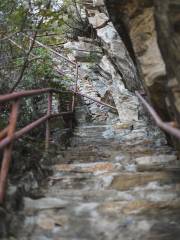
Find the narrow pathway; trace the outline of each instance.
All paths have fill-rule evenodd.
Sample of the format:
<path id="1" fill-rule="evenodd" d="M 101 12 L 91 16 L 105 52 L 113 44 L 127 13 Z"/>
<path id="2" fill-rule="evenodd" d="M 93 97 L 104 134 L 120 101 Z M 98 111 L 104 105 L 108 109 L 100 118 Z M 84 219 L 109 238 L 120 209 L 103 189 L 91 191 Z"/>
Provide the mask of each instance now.
<path id="1" fill-rule="evenodd" d="M 53 175 L 47 179 L 46 183 L 40 190 L 41 198 L 36 199 L 28 198 L 24 198 L 24 208 L 22 214 L 24 217 L 24 221 L 22 225 L 18 230 L 18 240 L 24 240 L 28 239 L 35 240 L 110 240 L 180 240 L 180 196 L 180 178 L 178 162 L 175 154 L 170 147 L 167 146 L 163 138 L 155 134 L 153 134 L 143 121 L 137 122 L 133 127 L 127 124 L 98 124 L 94 125 L 84 121 L 85 118 L 82 113 L 80 123 L 76 128 L 70 146 L 67 151 L 61 151 L 59 155 L 54 159 L 53 171 Z"/>

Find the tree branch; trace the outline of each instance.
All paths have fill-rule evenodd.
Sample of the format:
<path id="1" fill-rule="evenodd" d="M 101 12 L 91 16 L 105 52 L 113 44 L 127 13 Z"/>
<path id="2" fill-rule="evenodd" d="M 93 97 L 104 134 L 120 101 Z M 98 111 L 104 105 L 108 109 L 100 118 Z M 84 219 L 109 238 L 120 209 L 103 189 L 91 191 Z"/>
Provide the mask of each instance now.
<path id="1" fill-rule="evenodd" d="M 34 32 L 32 40 L 30 44 L 29 49 L 25 57 L 25 58 L 20 74 L 16 82 L 12 88 L 10 89 L 9 93 L 12 93 L 17 87 L 21 81 L 23 77 L 25 71 L 28 65 L 29 61 L 29 57 L 31 53 L 31 52 L 33 49 L 36 39 L 37 34 L 40 27 L 43 22 L 44 18 L 45 17 L 41 17 L 41 19 L 38 24 L 36 28 L 36 31 Z M 51 4 L 51 0 L 49 0 L 49 1 L 46 6 L 47 9 L 49 9 Z"/>
<path id="2" fill-rule="evenodd" d="M 20 74 L 16 82 L 12 88 L 10 89 L 9 93 L 12 93 L 17 87 L 21 81 L 22 79 L 27 66 L 28 66 L 28 60 L 30 55 L 35 43 L 35 41 L 37 34 L 38 31 L 36 30 L 34 34 L 33 39 L 31 42 L 29 49 L 25 57 L 25 58 Z M 43 17 L 42 17 L 37 27 L 37 29 L 39 29 L 43 21 Z"/>

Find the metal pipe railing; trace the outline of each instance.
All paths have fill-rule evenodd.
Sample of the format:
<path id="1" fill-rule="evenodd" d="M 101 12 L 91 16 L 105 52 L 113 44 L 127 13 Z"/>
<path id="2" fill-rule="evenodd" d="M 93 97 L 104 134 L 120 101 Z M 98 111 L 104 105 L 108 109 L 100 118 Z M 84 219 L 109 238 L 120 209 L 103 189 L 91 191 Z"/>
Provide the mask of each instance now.
<path id="1" fill-rule="evenodd" d="M 7 133 L 8 138 L 10 139 L 10 143 L 5 147 L 3 157 L 1 166 L 0 179 L 0 203 L 2 203 L 4 198 L 5 191 L 7 178 L 9 170 L 11 160 L 11 156 L 13 145 L 13 138 L 16 127 L 19 110 L 19 100 L 15 100 L 12 106 L 12 110 L 9 119 L 9 125 Z"/>
<path id="2" fill-rule="evenodd" d="M 13 142 L 41 124 L 46 122 L 46 136 L 45 140 L 46 150 L 48 150 L 50 138 L 50 127 L 49 123 L 50 119 L 69 114 L 69 115 L 73 115 L 74 107 L 72 107 L 72 111 L 66 112 L 61 112 L 57 114 L 52 114 L 52 93 L 65 93 L 82 96 L 100 104 L 111 108 L 116 110 L 116 108 L 108 104 L 104 103 L 84 94 L 77 92 L 77 85 L 75 90 L 63 91 L 58 90 L 50 88 L 18 92 L 18 93 L 7 94 L 0 97 L 0 104 L 9 101 L 14 101 L 13 106 L 12 104 L 12 109 L 9 120 L 9 125 L 5 129 L 0 132 L 0 150 L 4 149 L 3 159 L 2 162 L 0 176 L 0 203 L 3 203 L 5 192 L 7 178 L 10 165 L 13 145 Z M 21 129 L 15 132 L 17 120 L 19 108 L 20 99 L 27 97 L 30 97 L 43 94 L 48 94 L 48 109 L 46 115 L 33 122 Z M 142 96 L 139 92 L 136 91 L 136 94 L 153 118 L 158 126 L 165 131 L 179 139 L 180 139 L 180 130 L 171 126 L 169 123 L 163 122 L 154 109 L 150 105 Z"/>
<path id="3" fill-rule="evenodd" d="M 151 115 L 155 122 L 156 122 L 157 126 L 158 126 L 163 130 L 169 134 L 172 135 L 177 138 L 180 139 L 180 129 L 173 127 L 167 122 L 162 121 L 162 120 L 151 105 L 148 103 L 138 91 L 135 92 L 137 96 L 141 101 Z"/>
<path id="4" fill-rule="evenodd" d="M 78 72 L 78 64 L 76 70 L 76 75 L 75 90 L 63 91 L 51 88 L 39 89 L 17 92 L 0 96 L 0 103 L 4 103 L 10 101 L 16 102 L 12 105 L 12 109 L 10 117 L 9 124 L 5 129 L 0 132 L 0 150 L 4 150 L 3 159 L 0 174 L 0 204 L 3 203 L 5 192 L 6 182 L 11 160 L 13 144 L 13 142 L 37 127 L 41 124 L 46 123 L 45 146 L 46 152 L 49 148 L 50 136 L 50 118 L 56 118 L 60 116 L 68 115 L 72 115 L 74 111 L 75 105 L 75 96 L 77 95 L 82 96 L 100 104 L 110 108 L 117 109 L 110 105 L 78 92 L 77 90 Z M 19 101 L 23 98 L 31 97 L 43 94 L 48 94 L 47 113 L 46 115 L 29 124 L 23 128 L 17 131 L 15 131 L 17 120 L 18 108 L 17 108 Z M 73 96 L 71 110 L 67 112 L 61 112 L 57 114 L 52 114 L 52 95 L 53 93 L 57 94 L 62 93 L 72 94 Z"/>
<path id="5" fill-rule="evenodd" d="M 72 91 L 63 91 L 51 88 L 46 88 L 42 89 L 38 89 L 25 91 L 21 91 L 8 94 L 2 95 L 0 95 L 0 103 L 9 101 L 14 100 L 19 98 L 32 97 L 30 96 L 40 95 L 51 92 L 58 93 L 69 93 Z"/>
<path id="6" fill-rule="evenodd" d="M 4 139 L 0 141 L 0 150 L 4 149 L 4 147 L 5 147 L 9 144 L 10 144 L 12 140 L 16 140 L 23 136 L 24 135 L 28 133 L 32 130 L 37 127 L 41 124 L 47 121 L 48 119 L 55 118 L 66 115 L 71 115 L 74 113 L 70 112 L 62 112 L 60 113 L 48 115 L 46 115 L 31 123 L 26 126 L 18 131 L 14 133 L 13 138 L 9 138 L 8 136 L 4 138 Z"/>
<path id="7" fill-rule="evenodd" d="M 8 131 L 8 127 L 7 127 L 1 131 L 0 134 L 0 141 L 5 137 L 6 137 Z"/>
<path id="8" fill-rule="evenodd" d="M 107 107 L 109 107 L 116 110 L 116 108 L 110 105 L 93 98 L 84 94 L 78 92 L 79 64 L 70 60 L 49 47 L 36 40 L 35 41 L 38 45 L 44 48 L 62 58 L 72 64 L 76 66 L 76 73 L 75 86 L 74 90 L 64 91 L 59 90 L 50 88 L 38 89 L 26 91 L 17 92 L 3 95 L 0 95 L 0 103 L 4 103 L 10 101 L 14 101 L 12 106 L 12 110 L 10 115 L 9 124 L 5 129 L 0 132 L 0 150 L 4 150 L 2 163 L 0 173 L 0 204 L 2 204 L 4 200 L 7 178 L 9 170 L 12 154 L 13 142 L 41 124 L 46 123 L 45 146 L 45 150 L 47 151 L 49 147 L 50 137 L 50 119 L 69 114 L 72 115 L 75 109 L 75 99 L 76 95 L 82 96 Z M 34 96 L 41 95 L 44 94 L 48 94 L 47 113 L 46 115 L 27 125 L 23 128 L 17 131 L 16 130 L 17 116 L 18 118 L 19 103 L 22 98 L 32 97 Z M 57 114 L 52 114 L 52 96 L 53 92 L 57 94 L 62 93 L 72 94 L 72 103 L 70 107 L 71 109 L 67 112 L 61 112 Z M 14 42 L 14 41 L 10 39 L 8 40 L 19 48 L 23 50 L 23 48 Z M 33 38 L 27 36 L 31 40 Z"/>
<path id="9" fill-rule="evenodd" d="M 116 110 L 116 107 L 113 106 L 98 100 L 94 98 L 82 93 L 77 91 L 77 87 L 76 86 L 76 90 L 73 90 L 63 91 L 51 88 L 39 89 L 34 90 L 22 91 L 9 94 L 1 95 L 0 96 L 0 103 L 1 103 L 14 100 L 19 98 L 32 97 L 36 95 L 42 95 L 42 94 L 51 92 L 56 93 L 60 93 L 75 94 L 89 99 L 102 105 L 106 106 L 115 110 Z"/>
<path id="10" fill-rule="evenodd" d="M 72 94 L 72 92 L 68 91 L 61 91 L 49 88 L 45 89 L 42 89 L 26 91 L 19 92 L 8 94 L 1 96 L 0 97 L 0 103 L 9 102 L 9 101 L 13 101 L 12 108 L 9 119 L 9 123 L 7 127 L 3 130 L 0 133 L 0 150 L 4 150 L 0 173 L 0 204 L 2 204 L 4 200 L 5 194 L 6 183 L 12 156 L 13 142 L 17 139 L 21 137 L 29 132 L 33 129 L 37 127 L 42 123 L 46 123 L 45 149 L 48 150 L 50 138 L 50 119 L 68 114 L 72 114 L 72 112 L 71 111 L 67 112 L 61 112 L 57 114 L 52 114 L 52 94 L 54 93 L 58 93 L 56 94 L 67 92 L 65 93 Z M 16 130 L 17 119 L 19 110 L 19 104 L 21 99 L 23 98 L 41 95 L 42 94 L 48 94 L 48 101 L 47 114 L 44 116 L 29 124 L 23 128 L 17 131 Z"/>
<path id="11" fill-rule="evenodd" d="M 46 121 L 46 135 L 45 140 L 46 138 L 45 145 L 45 150 L 47 151 L 49 147 L 50 135 L 50 122 L 49 117 Z M 50 91 L 48 94 L 48 103 L 47 116 L 50 116 L 52 112 L 52 94 Z"/>
<path id="12" fill-rule="evenodd" d="M 72 102 L 72 111 L 74 111 L 75 105 L 75 95 L 77 94 L 78 90 L 78 85 L 79 71 L 79 67 L 77 61 L 76 63 L 76 72 L 75 87 L 75 92 L 73 93 Z"/>
<path id="13" fill-rule="evenodd" d="M 51 52 L 57 56 L 58 56 L 68 62 L 72 64 L 72 65 L 76 65 L 76 62 L 74 62 L 64 56 L 58 52 L 53 49 L 42 43 L 37 40 L 34 40 L 34 42 L 40 46 Z M 33 38 L 32 37 L 28 35 L 23 33 L 24 35 L 25 36 L 29 38 L 31 40 L 33 40 Z"/>
<path id="14" fill-rule="evenodd" d="M 108 107 L 117 111 L 117 108 L 113 106 L 98 100 L 87 95 L 82 93 L 71 90 L 73 92 L 77 95 L 81 96 L 85 98 L 87 98 L 91 100 L 100 104 L 100 105 L 104 105 L 104 106 Z"/>
<path id="15" fill-rule="evenodd" d="M 70 60 L 64 56 L 53 49 L 40 42 L 36 40 L 34 41 L 40 46 L 55 54 L 56 55 L 70 63 L 76 67 L 76 72 L 75 87 L 75 91 L 70 90 L 72 93 L 73 91 L 72 104 L 72 111 L 74 111 L 75 99 L 75 95 L 79 95 L 89 99 L 100 104 L 111 108 L 116 110 L 116 108 L 110 105 L 86 95 L 78 92 L 77 83 L 78 83 L 79 73 L 79 69 L 78 62 L 74 62 Z M 33 40 L 32 37 L 26 34 L 23 34 L 31 40 Z M 59 73 L 61 75 L 64 73 L 60 72 L 58 71 L 60 70 L 55 69 L 57 73 Z M 15 45 L 22 49 L 22 47 L 18 45 L 13 41 L 12 41 Z M 11 40 L 10 38 L 9 40 Z"/>

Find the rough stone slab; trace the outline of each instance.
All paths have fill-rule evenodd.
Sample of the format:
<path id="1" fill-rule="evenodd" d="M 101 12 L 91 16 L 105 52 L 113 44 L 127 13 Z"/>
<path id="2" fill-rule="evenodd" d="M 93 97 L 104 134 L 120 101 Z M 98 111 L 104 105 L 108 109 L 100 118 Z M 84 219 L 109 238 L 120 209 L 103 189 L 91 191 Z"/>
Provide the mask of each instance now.
<path id="1" fill-rule="evenodd" d="M 108 20 L 109 19 L 106 14 L 102 13 L 99 13 L 97 14 L 93 17 L 89 17 L 89 21 L 91 25 L 92 24 L 94 28 L 97 28 L 105 24 Z"/>
<path id="2" fill-rule="evenodd" d="M 132 173 L 122 173 L 121 175 L 114 177 L 111 186 L 114 189 L 123 191 L 125 190 L 129 190 L 134 188 L 138 186 L 142 186 L 147 184 L 151 182 L 157 181 L 162 184 L 169 184 L 176 183 L 180 183 L 180 175 L 176 173 L 172 172 L 166 172 L 160 171 L 158 172 L 146 172 L 140 173 L 142 172 Z"/>
<path id="3" fill-rule="evenodd" d="M 49 209 L 64 208 L 67 204 L 67 202 L 62 200 L 58 198 L 43 198 L 35 200 L 30 198 L 25 197 L 24 200 L 24 210 L 27 211 L 34 211 L 38 210 Z"/>
<path id="4" fill-rule="evenodd" d="M 99 162 L 94 162 L 96 163 L 91 163 L 73 164 L 60 164 L 55 166 L 54 169 L 60 171 L 67 172 L 74 171 L 78 171 L 90 173 L 105 172 L 109 172 L 115 170 L 119 170 L 121 168 L 121 164 L 117 163 Z"/>
<path id="5" fill-rule="evenodd" d="M 76 41 L 72 42 L 68 42 L 64 44 L 64 48 L 67 49 L 72 50 L 72 51 L 74 58 L 81 62 L 91 62 L 92 54 L 93 53 L 98 57 L 100 57 L 102 53 L 102 52 L 101 48 L 91 43 L 83 42 L 79 42 Z"/>
<path id="6" fill-rule="evenodd" d="M 104 6 L 104 0 L 93 0 L 93 6 L 95 7 L 99 7 Z"/>
<path id="7" fill-rule="evenodd" d="M 153 156 L 148 156 L 137 158 L 135 159 L 136 165 L 137 163 L 138 170 L 142 171 L 155 169 L 164 168 L 168 166 L 170 167 L 177 164 L 175 164 L 177 157 L 176 155 L 151 155 Z M 180 169 L 180 165 L 179 163 L 179 167 Z"/>

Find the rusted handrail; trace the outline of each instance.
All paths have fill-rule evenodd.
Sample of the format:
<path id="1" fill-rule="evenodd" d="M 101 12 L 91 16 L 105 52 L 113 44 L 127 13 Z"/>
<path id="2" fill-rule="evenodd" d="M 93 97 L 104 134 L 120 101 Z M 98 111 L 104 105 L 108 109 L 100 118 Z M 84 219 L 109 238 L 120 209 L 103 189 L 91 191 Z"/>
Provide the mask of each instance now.
<path id="1" fill-rule="evenodd" d="M 9 124 L 5 129 L 0 132 L 0 150 L 4 150 L 0 174 L 0 204 L 2 204 L 4 199 L 7 179 L 9 169 L 12 156 L 12 154 L 13 142 L 17 139 L 21 137 L 29 132 L 41 124 L 46 122 L 46 136 L 45 140 L 46 150 L 47 150 L 49 146 L 50 136 L 50 127 L 49 123 L 50 119 L 68 114 L 72 114 L 72 111 L 66 112 L 61 112 L 57 114 L 53 114 L 51 111 L 52 107 L 52 94 L 55 93 L 63 93 L 74 94 L 70 91 L 63 91 L 50 88 L 45 88 L 47 89 L 38 89 L 27 91 L 23 91 L 9 94 L 3 95 L 0 96 L 0 103 L 9 102 L 9 101 L 13 101 L 11 113 L 9 119 Z M 30 97 L 35 96 L 41 95 L 42 94 L 48 94 L 48 108 L 47 113 L 46 115 L 27 125 L 23 128 L 17 131 L 16 132 L 16 127 L 19 109 L 19 103 L 22 98 Z"/>
<path id="2" fill-rule="evenodd" d="M 18 139 L 29 132 L 33 129 L 37 127 L 41 124 L 47 121 L 48 119 L 55 118 L 66 115 L 71 115 L 74 113 L 72 112 L 62 112 L 58 114 L 56 114 L 46 115 L 31 123 L 20 130 L 15 132 L 13 138 L 5 137 L 2 141 L 1 139 L 0 146 L 0 150 L 5 149 L 3 148 L 7 146 L 7 145 L 13 141 Z"/>
<path id="3" fill-rule="evenodd" d="M 10 166 L 13 142 L 29 132 L 33 129 L 37 127 L 41 124 L 46 123 L 46 129 L 45 146 L 46 150 L 48 150 L 50 138 L 50 126 L 49 122 L 51 118 L 55 118 L 60 116 L 67 115 L 67 114 L 72 115 L 74 111 L 75 101 L 75 95 L 82 96 L 100 104 L 111 108 L 116 110 L 116 108 L 110 105 L 88 96 L 77 91 L 78 71 L 78 64 L 76 67 L 76 75 L 75 90 L 63 91 L 51 88 L 38 89 L 26 91 L 22 91 L 4 95 L 0 95 L 0 103 L 11 101 L 15 101 L 12 107 L 12 111 L 10 116 L 9 125 L 5 129 L 0 132 L 0 150 L 4 150 L 4 154 L 2 162 L 1 170 L 0 175 L 0 204 L 2 204 L 4 199 L 6 185 L 9 168 Z M 29 124 L 23 128 L 17 131 L 15 131 L 18 113 L 18 104 L 20 99 L 39 95 L 48 94 L 48 105 L 47 114 L 44 116 Z M 61 112 L 57 114 L 52 114 L 52 96 L 53 92 L 57 94 L 62 93 L 72 94 L 73 97 L 72 102 L 72 107 L 70 111 L 66 112 Z"/>
<path id="4" fill-rule="evenodd" d="M 72 104 L 72 109 L 74 112 L 75 104 L 75 95 L 78 91 L 78 83 L 79 71 L 79 67 L 77 61 L 76 64 L 76 72 L 75 87 L 75 92 L 73 93 Z"/>
<path id="5" fill-rule="evenodd" d="M 77 89 L 77 85 L 79 74 L 78 68 L 79 70 L 78 62 L 74 62 L 64 56 L 58 52 L 42 43 L 36 40 L 34 41 L 40 46 L 44 48 L 58 56 L 63 59 L 67 61 L 76 67 L 76 72 L 75 87 L 75 91 L 70 90 L 72 93 L 73 91 L 72 104 L 72 108 L 74 112 L 75 96 L 75 95 L 79 95 L 89 99 L 102 105 L 106 106 L 115 110 L 117 110 L 116 108 L 110 105 L 86 95 L 78 92 Z M 10 41 L 17 46 L 22 49 L 23 48 L 10 39 L 8 40 Z M 26 34 L 23 35 L 27 37 L 31 40 L 33 40 L 32 37 Z M 56 69 L 55 69 L 61 76 L 63 73 Z"/>
<path id="6" fill-rule="evenodd" d="M 98 100 L 87 95 L 82 93 L 71 90 L 73 92 L 77 95 L 81 96 L 85 98 L 87 98 L 91 100 L 100 104 L 100 105 L 104 105 L 104 106 L 108 107 L 117 111 L 117 108 L 113 106 Z"/>
<path id="7" fill-rule="evenodd" d="M 5 137 L 6 137 L 8 131 L 8 127 L 7 127 L 1 131 L 0 134 L 0 142 L 1 140 L 2 139 Z"/>
<path id="8" fill-rule="evenodd" d="M 0 104 L 9 101 L 14 101 L 12 108 L 11 114 L 9 120 L 9 125 L 5 129 L 0 132 L 0 150 L 4 150 L 3 160 L 2 161 L 0 173 L 0 204 L 2 204 L 4 200 L 7 178 L 10 165 L 13 145 L 13 142 L 41 124 L 46 123 L 46 128 L 45 147 L 46 151 L 48 150 L 50 138 L 50 126 L 49 122 L 51 118 L 54 118 L 68 114 L 73 114 L 75 107 L 75 96 L 77 95 L 82 96 L 100 104 L 111 108 L 116 110 L 116 108 L 110 105 L 93 98 L 82 93 L 78 92 L 78 73 L 79 67 L 78 63 L 70 60 L 49 47 L 36 40 L 35 41 L 38 45 L 44 47 L 44 48 L 60 57 L 72 64 L 76 66 L 76 73 L 75 86 L 74 90 L 64 91 L 59 90 L 50 88 L 38 89 L 26 91 L 17 92 L 9 94 L 4 95 L 0 95 Z M 37 95 L 48 94 L 48 101 L 47 114 L 44 116 L 29 124 L 20 130 L 16 131 L 16 126 L 18 114 L 19 106 L 19 101 L 23 98 L 37 96 Z M 72 99 L 71 110 L 67 112 L 63 112 L 56 114 L 52 114 L 52 93 L 63 93 L 72 94 Z M 13 44 L 22 49 L 22 47 L 20 46 L 10 39 L 9 39 Z M 32 38 L 28 36 L 30 39 Z"/>
<path id="9" fill-rule="evenodd" d="M 91 100 L 107 107 L 111 108 L 115 110 L 117 110 L 116 107 L 113 106 L 98 100 L 94 98 L 82 93 L 77 91 L 77 87 L 76 85 L 76 90 L 73 90 L 63 91 L 51 88 L 37 89 L 36 90 L 22 91 L 9 94 L 1 95 L 0 96 L 0 103 L 13 100 L 20 98 L 30 97 L 32 96 L 39 95 L 50 92 L 57 93 L 62 93 L 75 94 Z"/>
<path id="10" fill-rule="evenodd" d="M 75 66 L 76 64 L 76 62 L 74 62 L 64 56 L 58 52 L 46 45 L 37 40 L 34 40 L 35 42 L 36 43 L 40 46 L 53 53 L 61 58 Z M 27 37 L 31 40 L 32 40 L 34 39 L 30 36 L 26 34 L 23 35 Z"/>
<path id="11" fill-rule="evenodd" d="M 158 126 L 163 130 L 171 135 L 175 136 L 176 138 L 180 139 L 180 129 L 173 127 L 168 123 L 163 121 L 162 120 L 151 105 L 146 101 L 138 91 L 135 92 L 137 96 L 141 101 L 153 118 L 157 125 Z"/>
<path id="12" fill-rule="evenodd" d="M 71 91 L 63 91 L 51 88 L 45 88 L 43 89 L 38 89 L 25 91 L 21 91 L 8 94 L 2 95 L 0 95 L 0 103 L 13 100 L 20 98 L 29 97 L 37 95 L 40 95 L 51 92 L 56 93 L 71 93 Z"/>
<path id="13" fill-rule="evenodd" d="M 9 119 L 9 126 L 7 132 L 7 136 L 9 137 L 10 141 L 10 143 L 5 147 L 4 151 L 3 158 L 1 166 L 0 179 L 0 203 L 2 203 L 4 198 L 5 191 L 7 179 L 10 164 L 11 160 L 11 156 L 13 145 L 13 138 L 16 127 L 19 110 L 19 100 L 15 100 L 12 105 L 12 110 Z"/>

